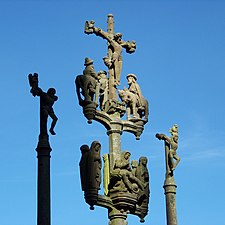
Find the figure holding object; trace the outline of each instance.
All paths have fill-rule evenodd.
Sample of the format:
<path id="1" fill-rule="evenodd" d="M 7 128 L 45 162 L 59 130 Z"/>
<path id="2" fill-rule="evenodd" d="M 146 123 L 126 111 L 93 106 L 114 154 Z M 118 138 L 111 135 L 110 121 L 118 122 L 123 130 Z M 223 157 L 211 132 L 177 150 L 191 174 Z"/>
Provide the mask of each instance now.
<path id="1" fill-rule="evenodd" d="M 34 97 L 37 96 L 41 97 L 40 98 L 40 135 L 47 135 L 47 122 L 48 116 L 50 116 L 52 120 L 51 126 L 49 130 L 49 132 L 53 135 L 55 135 L 56 134 L 54 130 L 54 128 L 58 119 L 54 112 L 53 107 L 54 102 L 58 100 L 58 97 L 54 94 L 56 94 L 56 90 L 53 88 L 49 88 L 47 92 L 45 92 L 39 87 L 38 86 L 38 74 L 36 73 L 32 74 L 34 75 L 30 74 L 28 76 L 29 83 L 31 87 L 31 91 L 30 91 Z"/>

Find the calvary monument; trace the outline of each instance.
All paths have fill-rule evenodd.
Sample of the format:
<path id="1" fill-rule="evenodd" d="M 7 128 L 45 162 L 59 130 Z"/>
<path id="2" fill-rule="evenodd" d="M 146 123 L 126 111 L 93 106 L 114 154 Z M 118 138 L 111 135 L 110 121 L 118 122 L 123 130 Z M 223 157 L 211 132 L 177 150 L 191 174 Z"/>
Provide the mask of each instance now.
<path id="1" fill-rule="evenodd" d="M 144 129 L 144 125 L 148 122 L 148 116 L 149 112 L 147 99 L 142 94 L 141 88 L 138 83 L 138 76 L 132 73 L 124 75 L 122 71 L 123 60 L 122 55 L 124 51 L 129 54 L 135 53 L 136 47 L 136 41 L 123 41 L 123 36 L 121 32 L 114 33 L 114 18 L 112 14 L 108 14 L 107 32 L 96 26 L 93 20 L 85 22 L 85 26 L 84 33 L 90 35 L 95 35 L 100 38 L 104 39 L 108 50 L 106 55 L 102 59 L 106 67 L 99 71 L 95 71 L 94 64 L 94 60 L 87 56 L 84 60 L 84 65 L 83 74 L 77 75 L 75 79 L 75 84 L 78 101 L 89 124 L 91 124 L 93 120 L 100 123 L 105 127 L 109 140 L 109 153 L 101 155 L 101 143 L 95 140 L 89 145 L 84 143 L 80 148 L 81 152 L 80 169 L 81 188 L 84 193 L 85 201 L 90 205 L 90 209 L 94 209 L 94 206 L 105 207 L 108 211 L 108 217 L 111 225 L 126 225 L 128 213 L 138 216 L 143 223 L 148 211 L 150 192 L 149 173 L 147 167 L 147 157 L 142 156 L 137 160 L 131 160 L 131 152 L 122 150 L 121 143 L 121 135 L 125 132 L 129 132 L 135 135 L 138 141 Z M 120 83 L 123 76 L 127 77 L 127 87 L 123 89 L 119 89 Z M 104 191 L 103 195 L 99 193 L 101 183 L 103 183 Z"/>

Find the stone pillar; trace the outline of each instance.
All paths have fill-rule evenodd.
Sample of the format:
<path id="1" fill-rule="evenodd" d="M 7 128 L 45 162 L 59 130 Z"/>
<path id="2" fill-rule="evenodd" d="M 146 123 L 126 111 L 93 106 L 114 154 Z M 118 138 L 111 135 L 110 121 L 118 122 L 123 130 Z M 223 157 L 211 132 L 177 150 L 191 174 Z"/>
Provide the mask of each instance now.
<path id="1" fill-rule="evenodd" d="M 167 177 L 165 180 L 163 188 L 164 188 L 165 192 L 164 191 L 166 198 L 166 209 L 167 225 L 175 225 L 179 224 L 177 222 L 176 203 L 176 190 L 177 186 L 175 182 L 174 177 Z"/>
<path id="2" fill-rule="evenodd" d="M 51 148 L 48 141 L 48 136 L 43 137 L 39 136 L 39 140 L 38 145 L 36 151 L 37 151 L 38 165 L 38 178 L 37 205 L 37 225 L 49 225 L 51 224 L 51 220 L 50 207 L 51 209 L 50 202 L 50 153 L 52 149 Z"/>
<path id="3" fill-rule="evenodd" d="M 124 212 L 123 213 L 118 210 L 114 208 L 115 209 L 112 209 L 109 213 L 109 225 L 126 225 L 129 223 L 126 221 L 127 215 L 127 214 L 128 213 Z"/>
<path id="4" fill-rule="evenodd" d="M 121 149 L 121 142 L 122 126 L 122 122 L 120 121 L 113 121 L 110 123 L 111 129 L 107 131 L 107 133 L 109 137 L 109 141 L 110 157 L 110 171 L 112 171 L 114 164 L 115 160 L 119 157 L 120 157 Z"/>

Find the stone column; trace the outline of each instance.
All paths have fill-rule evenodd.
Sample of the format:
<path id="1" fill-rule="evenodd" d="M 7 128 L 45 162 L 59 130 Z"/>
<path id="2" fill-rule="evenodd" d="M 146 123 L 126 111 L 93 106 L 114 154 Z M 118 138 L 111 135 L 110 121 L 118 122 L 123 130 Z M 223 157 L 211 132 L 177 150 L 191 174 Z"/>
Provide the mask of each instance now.
<path id="1" fill-rule="evenodd" d="M 170 166 L 171 162 L 169 158 L 170 151 L 176 151 L 177 147 L 177 143 L 172 139 L 163 134 L 156 134 L 156 138 L 158 138 L 160 140 L 164 140 L 165 146 L 165 158 L 166 170 L 166 174 L 163 189 L 164 187 L 166 199 L 166 211 L 167 221 L 167 225 L 175 225 L 179 224 L 177 222 L 176 203 L 176 190 L 177 186 L 175 182 L 174 175 L 174 169 L 171 165 Z M 171 127 L 170 131 L 170 133 L 172 129 Z"/>
<path id="2" fill-rule="evenodd" d="M 112 209 L 109 213 L 109 225 L 126 225 L 129 223 L 126 221 L 127 215 L 127 214 L 128 213 L 124 212 L 123 213 L 118 210 L 114 208 L 115 209 Z"/>
<path id="3" fill-rule="evenodd" d="M 109 69 L 108 74 L 109 72 L 109 99 L 112 99 L 117 100 L 116 89 L 115 85 L 114 84 L 114 71 L 113 69 Z M 114 34 L 114 18 L 112 14 L 108 14 L 108 18 L 107 22 L 108 26 L 107 33 L 108 31 L 109 35 L 113 36 Z M 109 47 L 108 50 L 108 57 L 112 58 L 112 51 Z M 109 43 L 108 44 L 109 46 Z"/>
<path id="4" fill-rule="evenodd" d="M 179 224 L 177 222 L 176 203 L 176 190 L 177 186 L 173 177 L 167 177 L 165 180 L 164 185 L 163 187 L 165 191 L 166 201 L 166 211 L 167 221 L 167 225 L 175 225 Z"/>
<path id="5" fill-rule="evenodd" d="M 120 157 L 121 149 L 121 142 L 122 126 L 122 122 L 120 121 L 112 121 L 110 124 L 110 128 L 112 128 L 108 130 L 107 133 L 109 137 L 109 141 L 110 157 L 110 171 L 112 171 L 114 164 L 115 160 L 119 157 Z"/>
<path id="6" fill-rule="evenodd" d="M 37 184 L 38 182 L 37 201 L 37 225 L 49 225 L 51 224 L 51 220 L 50 207 L 51 209 L 50 202 L 50 153 L 52 149 L 51 148 L 48 141 L 48 136 L 43 137 L 39 136 L 39 140 L 38 145 L 36 151 L 37 151 L 38 167 L 38 179 Z"/>

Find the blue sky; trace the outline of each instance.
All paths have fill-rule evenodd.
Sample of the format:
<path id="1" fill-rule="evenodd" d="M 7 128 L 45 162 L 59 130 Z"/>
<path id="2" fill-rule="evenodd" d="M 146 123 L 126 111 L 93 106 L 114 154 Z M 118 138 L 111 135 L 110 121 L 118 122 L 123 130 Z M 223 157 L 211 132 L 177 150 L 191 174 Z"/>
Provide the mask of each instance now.
<path id="1" fill-rule="evenodd" d="M 71 225 L 75 224 L 86 225 L 95 223 L 100 225 L 107 224 L 107 210 L 98 207 L 93 211 L 89 211 L 89 207 L 84 201 L 80 185 L 78 165 L 80 158 L 79 147 L 83 144 L 90 145 L 93 140 L 99 140 L 102 144 L 102 154 L 108 153 L 108 138 L 104 127 L 96 122 L 89 126 L 78 104 L 74 84 L 75 76 L 82 73 L 85 56 L 94 59 L 96 71 L 106 69 L 102 61 L 107 51 L 106 41 L 94 35 L 85 35 L 83 29 L 85 20 L 95 20 L 96 26 L 106 29 L 107 14 L 112 13 L 115 19 L 115 31 L 123 33 L 124 40 L 136 40 L 137 46 L 136 53 L 129 55 L 124 52 L 123 57 L 124 61 L 121 82 L 121 90 L 126 84 L 126 73 L 136 73 L 144 96 L 150 101 L 150 119 L 140 140 L 136 141 L 132 134 L 124 133 L 122 137 L 122 149 L 131 151 L 131 159 L 138 159 L 142 154 L 149 158 L 148 166 L 151 178 L 151 193 L 150 208 L 145 225 L 165 225 L 165 200 L 162 186 L 164 181 L 165 168 L 164 161 L 164 145 L 154 137 L 157 132 L 169 134 L 168 130 L 176 122 L 179 126 L 179 144 L 178 153 L 182 159 L 175 173 L 177 185 L 177 211 L 179 225 L 225 225 L 224 211 L 225 169 L 225 103 L 225 2 L 221 0 L 201 1 L 182 0 L 172 1 L 97 0 L 89 1 L 22 1 L 8 1 L 0 0 L 0 70 L 1 120 L 0 207 L 0 225 L 27 225 L 36 224 L 36 204 L 37 168 L 36 149 L 39 127 L 39 99 L 31 96 L 27 77 L 29 73 L 39 72 L 40 88 L 46 91 L 50 87 L 55 87 L 59 98 L 54 107 L 59 120 L 56 129 L 57 135 L 49 138 L 52 146 L 51 171 L 52 225 Z M 139 224 L 139 219 L 131 215 L 127 219 L 130 225 Z"/>

